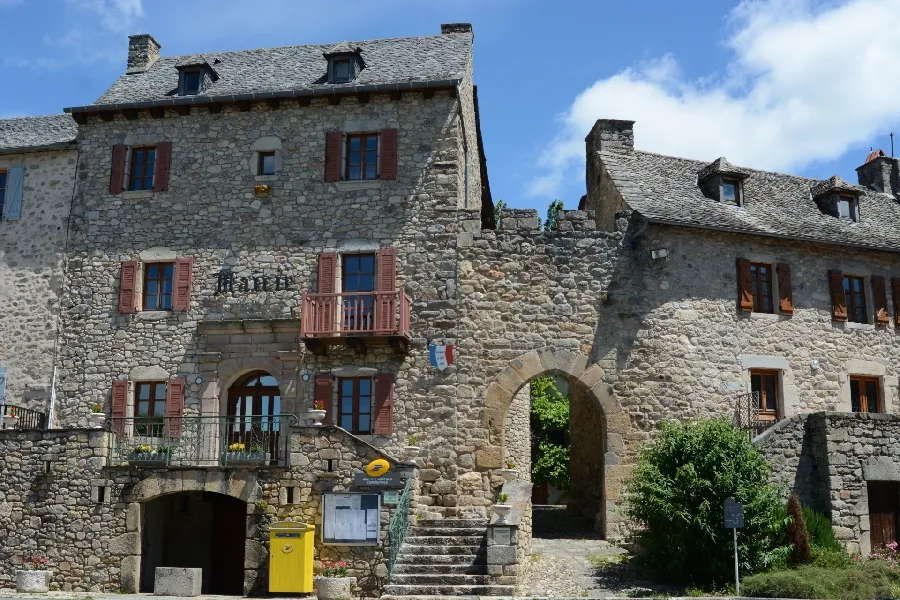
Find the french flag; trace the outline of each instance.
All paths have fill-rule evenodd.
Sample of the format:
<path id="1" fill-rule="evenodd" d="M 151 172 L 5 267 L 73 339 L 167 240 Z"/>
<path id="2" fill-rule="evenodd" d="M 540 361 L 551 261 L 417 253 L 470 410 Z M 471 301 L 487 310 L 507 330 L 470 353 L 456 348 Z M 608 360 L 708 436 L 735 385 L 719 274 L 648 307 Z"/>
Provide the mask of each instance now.
<path id="1" fill-rule="evenodd" d="M 453 363 L 453 345 L 429 345 L 429 353 L 430 363 L 439 370 L 443 370 Z"/>

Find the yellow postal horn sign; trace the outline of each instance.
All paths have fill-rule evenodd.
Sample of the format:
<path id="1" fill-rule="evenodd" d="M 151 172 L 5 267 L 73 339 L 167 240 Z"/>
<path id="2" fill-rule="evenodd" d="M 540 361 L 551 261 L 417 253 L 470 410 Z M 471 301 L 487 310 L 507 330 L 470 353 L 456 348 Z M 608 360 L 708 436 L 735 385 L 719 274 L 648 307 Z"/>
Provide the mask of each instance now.
<path id="1" fill-rule="evenodd" d="M 379 477 L 384 475 L 390 471 L 390 465 L 388 461 L 384 459 L 377 459 L 372 461 L 366 466 L 365 471 L 370 477 Z"/>

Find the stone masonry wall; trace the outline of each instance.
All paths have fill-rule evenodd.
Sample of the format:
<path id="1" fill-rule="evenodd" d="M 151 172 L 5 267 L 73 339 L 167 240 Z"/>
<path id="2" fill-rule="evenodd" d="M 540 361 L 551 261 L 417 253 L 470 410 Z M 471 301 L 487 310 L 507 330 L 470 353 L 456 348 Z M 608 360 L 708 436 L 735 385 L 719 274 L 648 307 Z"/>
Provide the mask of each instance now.
<path id="1" fill-rule="evenodd" d="M 15 164 L 25 166 L 21 220 L 0 222 L 0 237 L 3 241 L 3 248 L 0 252 L 0 297 L 4 298 L 4 308 L 0 313 L 0 366 L 7 367 L 6 399 L 8 403 L 46 411 L 53 368 L 68 219 L 74 186 L 77 155 L 73 149 L 22 154 L 0 154 L 0 171 Z"/>

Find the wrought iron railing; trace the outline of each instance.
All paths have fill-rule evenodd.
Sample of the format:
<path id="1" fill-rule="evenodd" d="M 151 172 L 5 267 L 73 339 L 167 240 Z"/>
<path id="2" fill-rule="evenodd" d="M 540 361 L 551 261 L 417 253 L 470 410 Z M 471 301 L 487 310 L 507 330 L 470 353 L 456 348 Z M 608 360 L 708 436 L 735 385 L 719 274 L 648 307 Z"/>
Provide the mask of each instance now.
<path id="1" fill-rule="evenodd" d="M 289 464 L 290 450 L 290 426 L 298 424 L 295 415 L 251 415 L 247 416 L 198 416 L 112 418 L 111 466 L 133 465 L 150 467 L 165 466 L 285 466 Z"/>
<path id="2" fill-rule="evenodd" d="M 389 545 L 388 578 L 389 582 L 392 574 L 395 563 L 408 530 L 409 524 L 409 515 L 411 503 L 413 478 L 411 477 L 407 479 L 406 484 L 402 492 L 389 525 Z"/>
<path id="3" fill-rule="evenodd" d="M 31 430 L 42 430 L 47 429 L 47 417 L 46 413 L 25 408 L 9 404 L 4 404 L 0 406 L 0 429 Z"/>
<path id="4" fill-rule="evenodd" d="M 410 336 L 411 297 L 403 291 L 390 292 L 320 293 L 303 292 L 301 312 L 301 336 L 305 338 L 353 335 L 386 336 Z"/>
<path id="5" fill-rule="evenodd" d="M 752 439 L 781 420 L 781 417 L 775 413 L 762 413 L 759 408 L 760 404 L 759 392 L 751 392 L 735 396 L 733 422 L 736 427 L 746 430 Z"/>

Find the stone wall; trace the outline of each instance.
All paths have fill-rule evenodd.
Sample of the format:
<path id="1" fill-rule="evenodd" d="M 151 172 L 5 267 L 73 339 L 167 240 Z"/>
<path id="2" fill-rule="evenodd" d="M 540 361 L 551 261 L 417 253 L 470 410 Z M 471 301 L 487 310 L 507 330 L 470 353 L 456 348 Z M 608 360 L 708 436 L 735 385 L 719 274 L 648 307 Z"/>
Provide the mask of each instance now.
<path id="1" fill-rule="evenodd" d="M 530 412 L 531 406 L 530 385 L 526 384 L 514 397 L 509 409 L 506 423 L 505 448 L 504 463 L 510 462 L 515 463 L 516 467 L 519 472 L 519 478 L 526 481 L 531 481 L 532 458 L 531 453 L 531 435 Z"/>
<path id="2" fill-rule="evenodd" d="M 75 178 L 77 155 L 73 149 L 19 154 L 0 154 L 0 171 L 12 165 L 25 165 L 21 219 L 0 222 L 0 236 L 2 243 L 0 254 L 0 298 L 4 298 L 4 308 L 0 313 L 0 365 L 7 368 L 6 399 L 8 403 L 46 411 L 54 363 L 65 244 Z"/>

